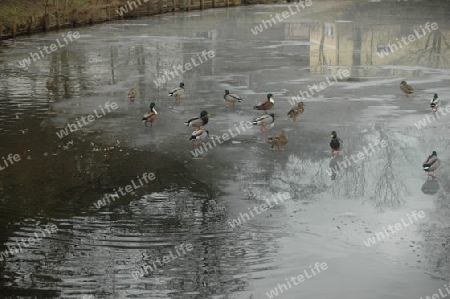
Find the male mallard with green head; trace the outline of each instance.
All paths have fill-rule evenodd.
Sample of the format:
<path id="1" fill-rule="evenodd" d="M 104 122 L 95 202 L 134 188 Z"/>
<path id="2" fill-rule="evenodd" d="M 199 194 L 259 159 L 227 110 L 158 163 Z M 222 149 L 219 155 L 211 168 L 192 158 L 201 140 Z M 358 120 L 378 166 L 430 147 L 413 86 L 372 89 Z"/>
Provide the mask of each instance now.
<path id="1" fill-rule="evenodd" d="M 305 106 L 304 102 L 299 102 L 297 106 L 295 106 L 287 113 L 287 117 L 293 119 L 293 121 L 296 121 L 298 116 L 304 112 L 304 106 Z"/>
<path id="2" fill-rule="evenodd" d="M 152 127 L 153 125 L 153 123 L 156 119 L 158 115 L 157 111 L 154 109 L 155 105 L 156 104 L 152 102 L 150 105 L 150 111 L 143 116 L 142 121 L 147 127 L 147 122 L 150 122 Z"/>
<path id="3" fill-rule="evenodd" d="M 437 155 L 436 151 L 433 151 L 431 155 L 427 157 L 427 158 L 423 163 L 423 170 L 429 173 L 427 174 L 434 179 L 436 178 L 435 171 L 440 165 L 440 160 L 437 156 Z"/>
<path id="4" fill-rule="evenodd" d="M 407 98 L 410 95 L 408 94 L 412 94 L 414 93 L 414 89 L 409 84 L 408 85 L 406 81 L 401 81 L 400 86 L 400 88 L 404 93 Z"/>
<path id="5" fill-rule="evenodd" d="M 206 110 L 202 110 L 199 117 L 195 117 L 190 119 L 184 123 L 187 126 L 193 127 L 197 129 L 195 130 L 199 130 L 202 129 L 202 126 L 206 125 L 209 121 L 208 115 L 209 116 L 208 112 Z"/>
<path id="6" fill-rule="evenodd" d="M 193 131 L 189 139 L 190 140 L 192 140 L 192 146 L 197 146 L 197 141 L 201 141 L 203 144 L 205 140 L 209 135 L 209 131 L 202 129 L 201 129 Z"/>
<path id="7" fill-rule="evenodd" d="M 273 94 L 269 93 L 268 95 L 267 93 L 267 101 L 261 103 L 253 107 L 253 109 L 260 110 L 264 110 L 267 115 L 267 111 L 273 108 L 274 104 Z"/>
<path id="8" fill-rule="evenodd" d="M 178 87 L 175 88 L 169 92 L 168 96 L 175 96 L 175 98 L 177 101 L 181 100 L 185 92 L 184 83 L 181 82 Z"/>
<path id="9" fill-rule="evenodd" d="M 274 113 L 270 113 L 254 119 L 252 122 L 253 125 L 257 125 L 261 126 L 261 131 L 265 131 L 269 130 L 269 127 L 266 126 L 268 126 L 273 127 L 275 119 Z"/>
<path id="10" fill-rule="evenodd" d="M 229 107 L 234 106 L 234 103 L 237 102 L 241 102 L 243 99 L 239 96 L 235 94 L 230 94 L 229 90 L 225 90 L 224 99 L 229 103 L 225 106 Z"/>
<path id="11" fill-rule="evenodd" d="M 434 96 L 432 100 L 430 102 L 430 106 L 432 110 L 432 112 L 436 113 L 438 108 L 439 104 L 438 94 L 434 94 Z"/>
<path id="12" fill-rule="evenodd" d="M 332 131 L 330 138 L 331 138 L 330 144 L 331 150 L 331 154 L 334 155 L 339 155 L 340 151 L 341 150 L 343 141 L 339 138 L 338 139 L 336 131 Z"/>
<path id="13" fill-rule="evenodd" d="M 271 148 L 272 148 L 276 147 L 278 151 L 282 151 L 282 146 L 286 145 L 289 141 L 285 131 L 282 131 L 280 135 L 273 136 L 266 139 L 266 143 L 267 141 L 270 145 L 271 143 Z"/>

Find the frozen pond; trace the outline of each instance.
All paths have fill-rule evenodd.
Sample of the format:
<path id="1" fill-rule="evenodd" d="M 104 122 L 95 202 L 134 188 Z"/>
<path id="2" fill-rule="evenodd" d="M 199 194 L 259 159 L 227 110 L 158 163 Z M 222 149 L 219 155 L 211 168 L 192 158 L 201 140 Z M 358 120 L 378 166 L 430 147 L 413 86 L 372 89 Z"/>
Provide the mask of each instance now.
<path id="1" fill-rule="evenodd" d="M 315 1 L 302 4 L 259 5 L 164 15 L 18 38 L 0 43 L 0 173 L 0 298 L 229 298 L 238 299 L 287 298 L 409 299 L 444 294 L 450 278 L 448 218 L 450 214 L 449 127 L 445 107 L 450 113 L 450 3 L 441 1 L 363 2 Z M 192 130 L 182 124 L 202 110 L 209 112 L 210 148 L 196 157 L 189 136 Z M 265 113 L 252 108 L 273 93 L 275 122 L 268 132 L 244 124 Z M 435 180 L 429 180 L 420 165 L 435 150 L 442 161 Z M 294 97 L 305 95 L 305 110 L 296 123 L 286 117 Z M 281 151 L 272 150 L 265 139 L 285 131 L 290 141 Z M 340 156 L 332 158 L 329 149 L 330 133 L 335 130 L 344 143 Z M 152 126 L 143 126 L 141 119 L 154 101 L 159 116 Z M 242 96 L 243 101 L 227 108 L 223 96 L 225 89 Z M 181 82 L 186 85 L 184 98 L 178 102 L 166 93 Z M 436 92 L 443 110 L 433 117 L 428 103 Z M 416 91 L 407 98 L 398 86 L 405 79 Z M 101 207 L 98 201 L 116 193 L 111 203 Z M 128 91 L 133 88 L 138 92 L 133 102 L 128 97 Z M 74 132 L 61 133 L 72 125 Z"/>

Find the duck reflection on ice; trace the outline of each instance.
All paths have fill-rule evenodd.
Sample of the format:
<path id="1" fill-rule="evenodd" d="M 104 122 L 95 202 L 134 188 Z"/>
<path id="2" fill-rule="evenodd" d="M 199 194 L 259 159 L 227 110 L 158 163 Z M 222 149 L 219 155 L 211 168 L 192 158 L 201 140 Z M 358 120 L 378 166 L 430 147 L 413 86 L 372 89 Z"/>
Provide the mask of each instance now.
<path id="1" fill-rule="evenodd" d="M 440 187 L 438 180 L 434 179 L 433 179 L 429 177 L 423 184 L 421 189 L 423 193 L 428 195 L 432 195 L 436 194 Z"/>
<path id="2" fill-rule="evenodd" d="M 339 162 L 341 166 L 343 162 L 344 157 L 340 155 L 336 155 L 332 157 L 330 161 L 329 168 L 333 170 L 338 168 Z M 336 179 L 337 171 L 332 171 L 332 172 L 331 176 L 330 174 L 331 180 L 335 180 Z"/>
<path id="3" fill-rule="evenodd" d="M 433 151 L 431 155 L 427 157 L 428 158 L 424 161 L 422 166 L 424 171 L 428 172 L 428 178 L 425 182 L 422 187 L 422 192 L 425 194 L 432 195 L 436 194 L 440 187 L 438 181 L 435 174 L 436 169 L 440 166 L 440 161 L 437 155 L 436 151 Z"/>

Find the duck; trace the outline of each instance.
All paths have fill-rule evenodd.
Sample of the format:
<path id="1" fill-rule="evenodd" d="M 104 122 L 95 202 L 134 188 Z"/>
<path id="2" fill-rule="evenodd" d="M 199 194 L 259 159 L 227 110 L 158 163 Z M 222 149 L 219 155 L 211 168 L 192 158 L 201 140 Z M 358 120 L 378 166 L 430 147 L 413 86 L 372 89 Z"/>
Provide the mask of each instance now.
<path id="1" fill-rule="evenodd" d="M 229 107 L 234 106 L 234 103 L 237 102 L 241 102 L 243 99 L 239 96 L 235 94 L 230 94 L 229 90 L 225 90 L 224 99 L 229 103 L 225 106 Z"/>
<path id="2" fill-rule="evenodd" d="M 336 131 L 332 131 L 330 138 L 331 138 L 330 144 L 331 150 L 331 154 L 334 155 L 339 155 L 340 151 L 341 150 L 343 141 L 339 138 L 338 139 Z"/>
<path id="3" fill-rule="evenodd" d="M 292 118 L 294 122 L 296 121 L 298 116 L 304 112 L 304 106 L 307 106 L 303 103 L 305 102 L 299 102 L 297 106 L 292 107 L 292 109 L 287 113 L 287 117 L 290 118 Z"/>
<path id="4" fill-rule="evenodd" d="M 432 110 L 432 112 L 436 113 L 439 105 L 438 94 L 434 94 L 434 96 L 433 98 L 430 102 L 430 106 Z"/>
<path id="5" fill-rule="evenodd" d="M 207 124 L 208 124 L 209 120 L 208 116 L 209 116 L 208 112 L 206 110 L 202 110 L 199 117 L 195 117 L 190 119 L 184 123 L 187 126 L 193 127 L 197 129 L 195 130 L 199 130 L 203 128 L 201 127 Z"/>
<path id="6" fill-rule="evenodd" d="M 131 89 L 128 93 L 128 98 L 131 100 L 129 101 L 134 101 L 135 98 L 138 93 L 135 89 Z"/>
<path id="7" fill-rule="evenodd" d="M 267 93 L 267 101 L 261 103 L 253 107 L 253 109 L 260 110 L 264 110 L 267 115 L 267 111 L 271 109 L 274 105 L 274 103 L 273 94 L 269 93 L 268 95 Z"/>
<path id="8" fill-rule="evenodd" d="M 49 90 L 55 90 L 56 88 L 56 87 L 55 83 L 49 80 L 49 81 L 46 82 L 46 88 Z"/>
<path id="9" fill-rule="evenodd" d="M 261 131 L 265 131 L 269 130 L 269 127 L 266 126 L 269 125 L 272 127 L 274 124 L 275 118 L 274 113 L 270 113 L 254 119 L 252 122 L 253 125 L 257 125 L 261 126 Z"/>
<path id="10" fill-rule="evenodd" d="M 409 84 L 408 85 L 406 81 L 401 81 L 400 85 L 400 89 L 404 92 L 406 97 L 410 96 L 409 95 L 409 94 L 413 94 L 414 93 L 414 89 Z"/>
<path id="11" fill-rule="evenodd" d="M 286 145 L 289 141 L 289 140 L 285 132 L 286 131 L 282 131 L 280 135 L 276 135 L 271 137 L 266 138 L 266 143 L 267 141 L 270 145 L 271 143 L 271 148 L 272 148 L 276 147 L 278 151 L 282 151 L 282 146 Z"/>
<path id="12" fill-rule="evenodd" d="M 190 137 L 189 140 L 192 140 L 192 146 L 197 146 L 197 141 L 201 141 L 203 143 L 205 142 L 203 141 L 209 137 L 209 131 L 203 129 L 199 129 L 194 131 L 193 132 Z"/>
<path id="13" fill-rule="evenodd" d="M 185 91 L 184 85 L 185 86 L 183 82 L 181 82 L 178 87 L 177 87 L 173 89 L 169 92 L 168 96 L 175 96 L 175 98 L 177 101 L 181 100 L 183 95 L 184 95 Z"/>
<path id="14" fill-rule="evenodd" d="M 147 126 L 147 122 L 150 122 L 152 127 L 154 122 L 158 116 L 158 114 L 156 110 L 154 109 L 155 105 L 156 104 L 152 102 L 150 105 L 150 111 L 145 114 L 142 119 L 143 125 L 144 123 L 146 127 Z"/>
<path id="15" fill-rule="evenodd" d="M 427 157 L 427 158 L 423 163 L 423 170 L 427 172 L 430 177 L 434 179 L 436 178 L 435 171 L 440 165 L 440 160 L 437 156 L 437 152 L 435 151 L 433 151 L 431 155 Z"/>

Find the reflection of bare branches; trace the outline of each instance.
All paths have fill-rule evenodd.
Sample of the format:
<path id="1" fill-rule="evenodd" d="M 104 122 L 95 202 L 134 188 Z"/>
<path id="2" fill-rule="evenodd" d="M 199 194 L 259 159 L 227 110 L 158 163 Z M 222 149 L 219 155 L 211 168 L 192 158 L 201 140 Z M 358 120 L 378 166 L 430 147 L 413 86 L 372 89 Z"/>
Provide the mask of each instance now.
<path id="1" fill-rule="evenodd" d="M 323 23 L 321 24 L 320 25 L 320 30 L 321 34 L 319 47 L 318 56 L 318 66 L 322 66 L 327 65 L 327 62 L 326 57 L 324 51 L 325 32 L 325 24 Z M 322 70 L 323 72 L 323 68 L 321 68 Z"/>
<path id="2" fill-rule="evenodd" d="M 358 161 L 358 164 L 354 164 L 350 165 L 344 169 L 343 169 L 336 175 L 339 177 L 338 182 L 340 183 L 334 186 L 334 192 L 337 192 L 342 195 L 349 198 L 353 198 L 359 196 L 363 196 L 365 191 L 366 179 L 364 171 L 364 164 Z"/>
<path id="3" fill-rule="evenodd" d="M 326 190 L 325 179 L 328 177 L 324 170 L 324 161 L 317 162 L 307 159 L 302 159 L 296 156 L 290 155 L 285 170 L 272 178 L 271 185 L 284 190 L 288 189 L 293 199 L 300 200 L 304 202 L 312 200 L 315 194 L 317 194 Z"/>
<path id="4" fill-rule="evenodd" d="M 445 37 L 442 33 L 440 29 L 437 30 L 429 33 L 427 37 L 426 43 L 424 48 L 417 51 L 411 51 L 411 55 L 412 54 L 418 55 L 415 61 L 418 65 L 424 65 L 429 67 L 440 68 L 448 68 L 450 65 L 450 63 L 446 56 L 441 54 L 444 52 L 449 49 L 450 49 L 450 45 L 447 41 Z M 402 59 L 399 59 L 398 62 L 408 62 L 410 56 L 403 56 Z"/>
<path id="5" fill-rule="evenodd" d="M 439 219 L 439 221 L 430 222 L 420 225 L 420 229 L 424 237 L 424 243 L 423 241 L 424 250 L 423 250 L 425 257 L 429 260 L 432 267 L 432 271 L 440 273 L 440 274 L 447 269 L 449 264 L 450 242 L 450 227 L 445 224 L 446 220 Z"/>
<path id="6" fill-rule="evenodd" d="M 386 159 L 378 180 L 375 186 L 374 192 L 370 199 L 374 201 L 377 208 L 381 208 L 385 206 L 396 206 L 400 205 L 402 201 L 400 197 L 401 189 L 406 187 L 395 171 L 398 166 L 396 163 L 398 159 L 403 156 L 403 153 L 398 153 L 402 148 L 398 142 L 393 138 L 388 138 L 388 134 L 380 128 L 377 129 L 380 135 L 380 140 L 385 140 L 389 143 L 384 149 L 384 156 Z M 398 151 L 396 154 L 395 150 Z"/>

